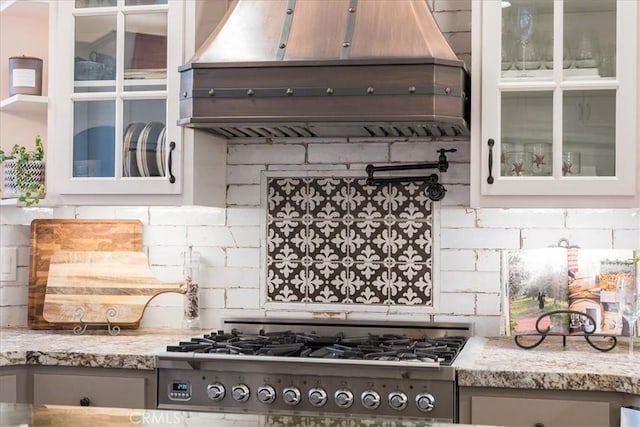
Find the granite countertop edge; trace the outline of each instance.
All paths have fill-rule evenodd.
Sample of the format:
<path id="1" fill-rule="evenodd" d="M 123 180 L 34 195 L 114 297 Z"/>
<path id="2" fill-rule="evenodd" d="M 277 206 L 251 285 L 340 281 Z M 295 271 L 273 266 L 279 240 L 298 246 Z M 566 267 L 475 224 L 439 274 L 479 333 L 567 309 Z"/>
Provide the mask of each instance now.
<path id="1" fill-rule="evenodd" d="M 613 375 L 596 373 L 564 373 L 548 372 L 506 371 L 484 369 L 480 370 L 473 370 L 462 368 L 457 368 L 457 378 L 459 387 L 482 387 L 501 388 L 547 390 L 597 391 L 626 393 L 640 396 L 640 376 Z"/>
<path id="2" fill-rule="evenodd" d="M 62 330 L 34 330 L 23 328 L 0 328 L 0 367 L 26 365 L 130 369 L 145 370 L 154 370 L 156 366 L 156 355 L 166 350 L 167 346 L 206 332 L 198 330 L 160 329 L 142 329 L 121 331 L 119 335 L 112 336 L 102 331 L 76 335 L 72 331 Z"/>
<path id="3" fill-rule="evenodd" d="M 454 362 L 459 387 L 482 387 L 524 389 L 616 392 L 640 395 L 640 355 L 636 353 L 632 358 L 628 356 L 628 342 L 618 340 L 618 346 L 609 352 L 601 352 L 590 347 L 584 339 L 571 340 L 564 348 L 561 342 L 550 341 L 530 350 L 523 349 L 516 346 L 512 337 L 474 337 L 468 341 L 463 350 Z"/>

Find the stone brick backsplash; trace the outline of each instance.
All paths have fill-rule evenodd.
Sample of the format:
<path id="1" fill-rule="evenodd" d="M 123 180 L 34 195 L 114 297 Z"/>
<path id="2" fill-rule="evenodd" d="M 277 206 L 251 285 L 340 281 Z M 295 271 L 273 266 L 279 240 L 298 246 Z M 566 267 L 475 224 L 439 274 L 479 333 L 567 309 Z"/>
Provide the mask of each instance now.
<path id="1" fill-rule="evenodd" d="M 549 246 L 566 236 L 574 243 L 585 248 L 640 249 L 640 209 L 471 209 L 467 207 L 445 207 L 434 203 L 433 212 L 438 212 L 440 227 L 433 229 L 433 239 L 439 243 L 439 264 L 434 266 L 433 311 L 429 314 L 413 305 L 393 304 L 361 304 L 361 310 L 354 309 L 359 304 L 325 304 L 283 304 L 267 302 L 266 278 L 261 260 L 267 258 L 261 223 L 267 215 L 262 206 L 217 208 L 179 207 L 96 207 L 23 208 L 0 206 L 0 246 L 18 248 L 17 281 L 0 282 L 0 326 L 26 326 L 29 258 L 29 224 L 33 218 L 113 218 L 116 211 L 128 213 L 120 218 L 139 218 L 144 224 L 143 247 L 148 255 L 153 273 L 163 281 L 181 280 L 182 272 L 180 253 L 190 244 L 202 254 L 201 289 L 201 317 L 204 328 L 219 328 L 222 318 L 263 316 L 307 318 L 321 318 L 328 317 L 352 320 L 404 320 L 473 322 L 478 335 L 497 335 L 502 331 L 503 317 L 501 276 L 502 254 L 504 250 Z M 182 297 L 177 294 L 165 294 L 152 299 L 146 309 L 141 323 L 143 327 L 180 327 L 182 318 Z"/>
<path id="2" fill-rule="evenodd" d="M 293 302 L 331 304 L 394 305 L 411 305 L 432 306 L 432 223 L 431 202 L 425 194 L 426 186 L 425 182 L 371 186 L 364 179 L 334 178 L 271 178 L 267 184 L 267 302 Z"/>

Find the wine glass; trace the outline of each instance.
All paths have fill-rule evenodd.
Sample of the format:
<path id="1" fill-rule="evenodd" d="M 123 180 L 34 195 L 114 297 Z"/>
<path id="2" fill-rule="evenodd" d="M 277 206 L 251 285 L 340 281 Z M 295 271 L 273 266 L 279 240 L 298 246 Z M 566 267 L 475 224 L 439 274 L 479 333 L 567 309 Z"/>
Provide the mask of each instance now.
<path id="1" fill-rule="evenodd" d="M 628 323 L 630 332 L 629 351 L 629 356 L 633 358 L 633 341 L 635 333 L 635 325 L 640 315 L 640 281 L 635 280 L 633 275 L 627 274 L 620 274 L 617 280 L 616 299 L 619 305 L 619 309 L 621 314 Z"/>
<path id="2" fill-rule="evenodd" d="M 576 151 L 568 151 L 563 153 L 562 162 L 562 172 L 563 176 L 577 175 L 580 174 L 581 166 L 581 153 Z"/>
<path id="3" fill-rule="evenodd" d="M 514 12 L 513 28 L 515 34 L 519 41 L 522 48 L 522 72 L 521 76 L 526 76 L 526 48 L 531 41 L 534 31 L 534 18 L 536 14 L 534 6 L 518 6 Z"/>

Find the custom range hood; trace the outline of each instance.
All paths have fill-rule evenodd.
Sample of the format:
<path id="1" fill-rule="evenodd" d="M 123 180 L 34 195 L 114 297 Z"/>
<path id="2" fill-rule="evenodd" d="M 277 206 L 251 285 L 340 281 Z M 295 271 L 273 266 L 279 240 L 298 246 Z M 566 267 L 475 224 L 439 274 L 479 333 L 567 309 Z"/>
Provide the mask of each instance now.
<path id="1" fill-rule="evenodd" d="M 181 66 L 180 125 L 208 130 L 226 137 L 304 137 L 467 136 L 469 119 L 469 78 L 463 62 L 458 60 L 439 29 L 425 0 L 235 0 L 218 26 L 188 63 Z"/>

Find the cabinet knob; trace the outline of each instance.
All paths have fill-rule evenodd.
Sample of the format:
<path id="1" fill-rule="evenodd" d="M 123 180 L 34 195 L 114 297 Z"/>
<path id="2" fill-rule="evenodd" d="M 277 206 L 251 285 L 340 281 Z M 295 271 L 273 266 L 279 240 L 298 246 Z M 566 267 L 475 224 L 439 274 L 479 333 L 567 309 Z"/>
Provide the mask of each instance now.
<path id="1" fill-rule="evenodd" d="M 84 397 L 79 400 L 80 406 L 90 406 L 90 399 L 88 397 Z"/>
<path id="2" fill-rule="evenodd" d="M 538 423 L 540 422 L 536 423 L 532 426 L 535 427 L 545 427 L 544 423 Z"/>

